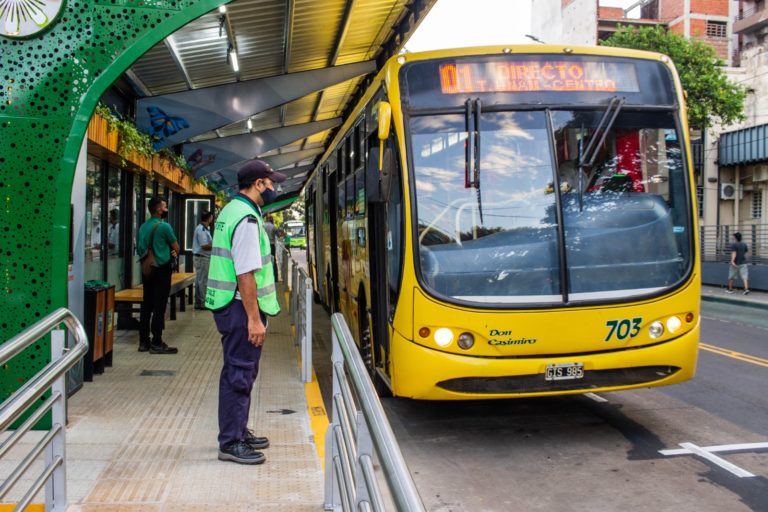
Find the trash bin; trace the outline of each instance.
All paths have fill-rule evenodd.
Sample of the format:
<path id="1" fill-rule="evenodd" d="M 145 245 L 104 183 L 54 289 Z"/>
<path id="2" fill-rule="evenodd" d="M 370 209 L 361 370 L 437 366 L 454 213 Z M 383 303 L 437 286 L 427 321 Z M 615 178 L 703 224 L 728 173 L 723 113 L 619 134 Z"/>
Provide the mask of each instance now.
<path id="1" fill-rule="evenodd" d="M 84 326 L 89 342 L 88 352 L 84 359 L 83 375 L 85 381 L 93 381 L 93 375 L 103 373 L 104 365 L 105 306 L 106 302 L 106 288 L 101 281 L 89 281 L 85 283 L 84 298 Z"/>

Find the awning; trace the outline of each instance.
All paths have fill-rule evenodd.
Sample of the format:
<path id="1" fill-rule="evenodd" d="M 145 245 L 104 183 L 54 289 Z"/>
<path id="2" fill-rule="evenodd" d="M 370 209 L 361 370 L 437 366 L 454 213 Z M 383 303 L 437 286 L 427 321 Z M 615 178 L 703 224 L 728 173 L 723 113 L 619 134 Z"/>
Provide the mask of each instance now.
<path id="1" fill-rule="evenodd" d="M 768 124 L 761 125 L 721 134 L 719 141 L 718 156 L 718 161 L 720 166 L 727 166 L 740 165 L 764 161 L 768 161 Z"/>

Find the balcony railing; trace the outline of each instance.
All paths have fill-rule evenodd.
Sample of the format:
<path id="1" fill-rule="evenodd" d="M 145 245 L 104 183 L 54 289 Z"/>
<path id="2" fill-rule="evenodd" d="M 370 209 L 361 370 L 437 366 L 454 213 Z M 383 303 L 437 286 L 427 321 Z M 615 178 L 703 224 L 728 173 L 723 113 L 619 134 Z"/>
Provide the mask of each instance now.
<path id="1" fill-rule="evenodd" d="M 732 235 L 739 231 L 742 235 L 742 242 L 747 244 L 749 251 L 746 256 L 747 263 L 754 264 L 768 265 L 768 225 L 748 225 L 744 226 L 726 225 L 718 226 L 700 226 L 700 244 L 701 258 L 703 262 L 729 262 L 731 257 L 730 249 L 734 241 Z"/>
<path id="2" fill-rule="evenodd" d="M 764 9 L 765 5 L 764 2 L 757 2 L 756 4 L 744 10 L 736 16 L 735 20 L 738 21 L 746 18 Z"/>

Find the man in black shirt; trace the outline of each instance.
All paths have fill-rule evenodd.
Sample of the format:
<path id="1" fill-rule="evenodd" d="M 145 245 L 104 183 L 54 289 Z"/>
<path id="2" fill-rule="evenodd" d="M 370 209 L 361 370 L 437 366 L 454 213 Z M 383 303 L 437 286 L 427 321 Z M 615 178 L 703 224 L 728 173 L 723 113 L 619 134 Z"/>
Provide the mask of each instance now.
<path id="1" fill-rule="evenodd" d="M 731 257 L 729 269 L 728 286 L 727 293 L 733 293 L 733 283 L 735 279 L 739 278 L 743 281 L 744 290 L 743 294 L 746 295 L 750 292 L 748 285 L 748 267 L 745 256 L 748 251 L 748 246 L 741 241 L 742 237 L 741 233 L 737 232 L 733 235 L 735 241 L 731 247 Z"/>

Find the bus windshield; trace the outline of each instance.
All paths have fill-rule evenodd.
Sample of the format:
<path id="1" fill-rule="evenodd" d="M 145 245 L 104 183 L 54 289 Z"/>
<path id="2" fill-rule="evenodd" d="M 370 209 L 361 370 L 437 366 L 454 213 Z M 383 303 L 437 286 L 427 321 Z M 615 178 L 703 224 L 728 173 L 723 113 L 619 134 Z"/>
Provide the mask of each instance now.
<path id="1" fill-rule="evenodd" d="M 286 233 L 291 236 L 296 237 L 301 237 L 305 236 L 305 228 L 304 224 L 290 224 L 286 223 L 285 228 Z"/>
<path id="2" fill-rule="evenodd" d="M 499 111 L 478 113 L 478 121 L 472 126 L 464 114 L 422 115 L 410 118 L 419 271 L 423 285 L 440 296 L 476 303 L 550 303 L 623 298 L 654 293 L 680 282 L 691 268 L 691 210 L 680 136 L 674 113 L 624 108 L 596 134 L 606 108 L 575 110 Z M 584 153 L 591 142 L 592 162 L 585 162 Z M 476 176 L 474 159 L 478 160 Z"/>

